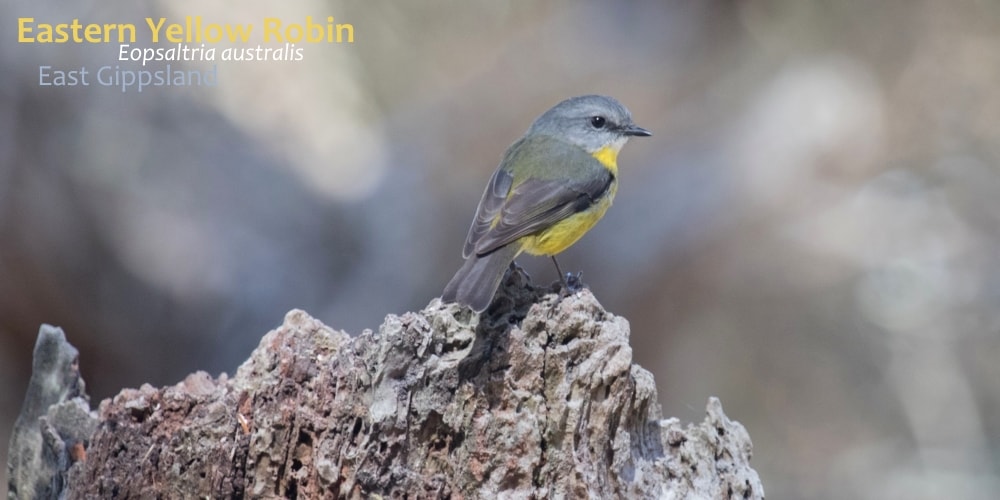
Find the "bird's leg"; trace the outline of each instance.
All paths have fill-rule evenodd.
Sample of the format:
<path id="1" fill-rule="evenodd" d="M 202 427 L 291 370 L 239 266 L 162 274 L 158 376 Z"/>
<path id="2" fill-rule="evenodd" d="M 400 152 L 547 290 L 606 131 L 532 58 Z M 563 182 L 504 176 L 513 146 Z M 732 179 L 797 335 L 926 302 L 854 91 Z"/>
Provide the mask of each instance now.
<path id="1" fill-rule="evenodd" d="M 563 273 L 555 257 L 556 256 L 551 256 L 553 262 L 558 272 L 563 289 L 568 293 L 566 294 L 575 292 L 583 288 L 582 277 L 582 271 L 575 274 L 569 273 Z"/>
<path id="2" fill-rule="evenodd" d="M 561 302 L 563 298 L 569 295 L 569 286 L 561 269 L 554 255 L 551 258 L 556 268 L 562 285 L 557 296 L 556 300 L 549 309 L 549 316 L 551 316 Z"/>
<path id="3" fill-rule="evenodd" d="M 568 290 L 569 286 L 561 269 L 554 255 L 552 255 L 551 258 L 557 270 L 558 275 L 561 282 L 563 290 Z"/>
<path id="4" fill-rule="evenodd" d="M 582 288 L 581 276 L 582 272 L 575 275 L 570 273 L 564 274 L 561 269 L 555 257 L 556 256 L 551 256 L 553 262 L 558 272 L 562 287 L 557 295 L 557 299 L 550 308 L 550 315 L 555 309 L 561 303 L 562 299 L 574 293 Z"/>

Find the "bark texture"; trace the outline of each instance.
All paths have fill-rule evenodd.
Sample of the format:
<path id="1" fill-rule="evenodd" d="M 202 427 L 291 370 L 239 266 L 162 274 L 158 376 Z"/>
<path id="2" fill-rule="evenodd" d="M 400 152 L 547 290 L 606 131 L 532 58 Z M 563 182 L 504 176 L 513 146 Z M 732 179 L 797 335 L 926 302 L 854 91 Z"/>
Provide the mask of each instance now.
<path id="1" fill-rule="evenodd" d="M 42 324 L 33 353 L 32 375 L 22 408 L 11 435 L 8 457 L 9 499 L 56 498 L 65 490 L 66 474 L 72 464 L 85 458 L 85 444 L 95 431 L 98 422 L 90 409 L 84 382 L 79 373 L 77 349 L 68 343 L 62 329 Z"/>
<path id="2" fill-rule="evenodd" d="M 756 472 L 750 467 L 751 443 L 745 428 L 725 417 L 718 399 L 710 399 L 703 423 L 684 426 L 676 419 L 662 419 L 652 375 L 632 362 L 628 322 L 605 311 L 586 289 L 559 302 L 531 286 L 521 272 L 510 273 L 491 309 L 480 317 L 454 305 L 433 301 L 424 311 L 388 316 L 378 332 L 367 331 L 354 338 L 328 327 L 299 310 L 289 312 L 282 326 L 264 336 L 259 346 L 232 378 L 196 373 L 173 387 L 128 389 L 98 406 L 99 425 L 87 441 L 86 459 L 71 464 L 63 492 L 70 498 L 371 498 L 763 498 L 764 492 Z"/>

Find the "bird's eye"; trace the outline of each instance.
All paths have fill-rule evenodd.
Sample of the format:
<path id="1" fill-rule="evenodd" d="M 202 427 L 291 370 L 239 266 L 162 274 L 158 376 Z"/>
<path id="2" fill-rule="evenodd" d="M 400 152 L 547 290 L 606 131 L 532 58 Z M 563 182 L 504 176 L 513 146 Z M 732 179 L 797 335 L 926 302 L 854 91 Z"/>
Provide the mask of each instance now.
<path id="1" fill-rule="evenodd" d="M 590 123 L 594 128 L 599 129 L 604 128 L 606 124 L 606 118 L 602 116 L 595 116 L 590 119 Z"/>

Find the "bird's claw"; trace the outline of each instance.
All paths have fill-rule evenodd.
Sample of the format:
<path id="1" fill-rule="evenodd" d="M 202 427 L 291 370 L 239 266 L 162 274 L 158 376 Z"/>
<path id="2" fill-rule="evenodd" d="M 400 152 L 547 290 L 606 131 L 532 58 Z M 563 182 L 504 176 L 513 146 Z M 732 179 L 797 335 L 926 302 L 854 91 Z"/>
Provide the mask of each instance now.
<path id="1" fill-rule="evenodd" d="M 582 280 L 582 271 L 575 273 L 566 273 L 564 283 L 567 294 L 571 294 L 579 291 L 587 287 Z"/>

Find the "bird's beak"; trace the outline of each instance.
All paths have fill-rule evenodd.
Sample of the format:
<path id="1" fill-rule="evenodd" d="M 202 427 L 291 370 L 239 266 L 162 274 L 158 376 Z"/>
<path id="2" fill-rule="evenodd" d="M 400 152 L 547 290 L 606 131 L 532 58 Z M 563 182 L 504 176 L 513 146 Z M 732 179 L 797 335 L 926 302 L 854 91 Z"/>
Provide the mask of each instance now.
<path id="1" fill-rule="evenodd" d="M 639 136 L 646 137 L 653 136 L 651 132 L 645 129 L 634 124 L 630 123 L 621 129 L 621 133 L 626 136 Z"/>

